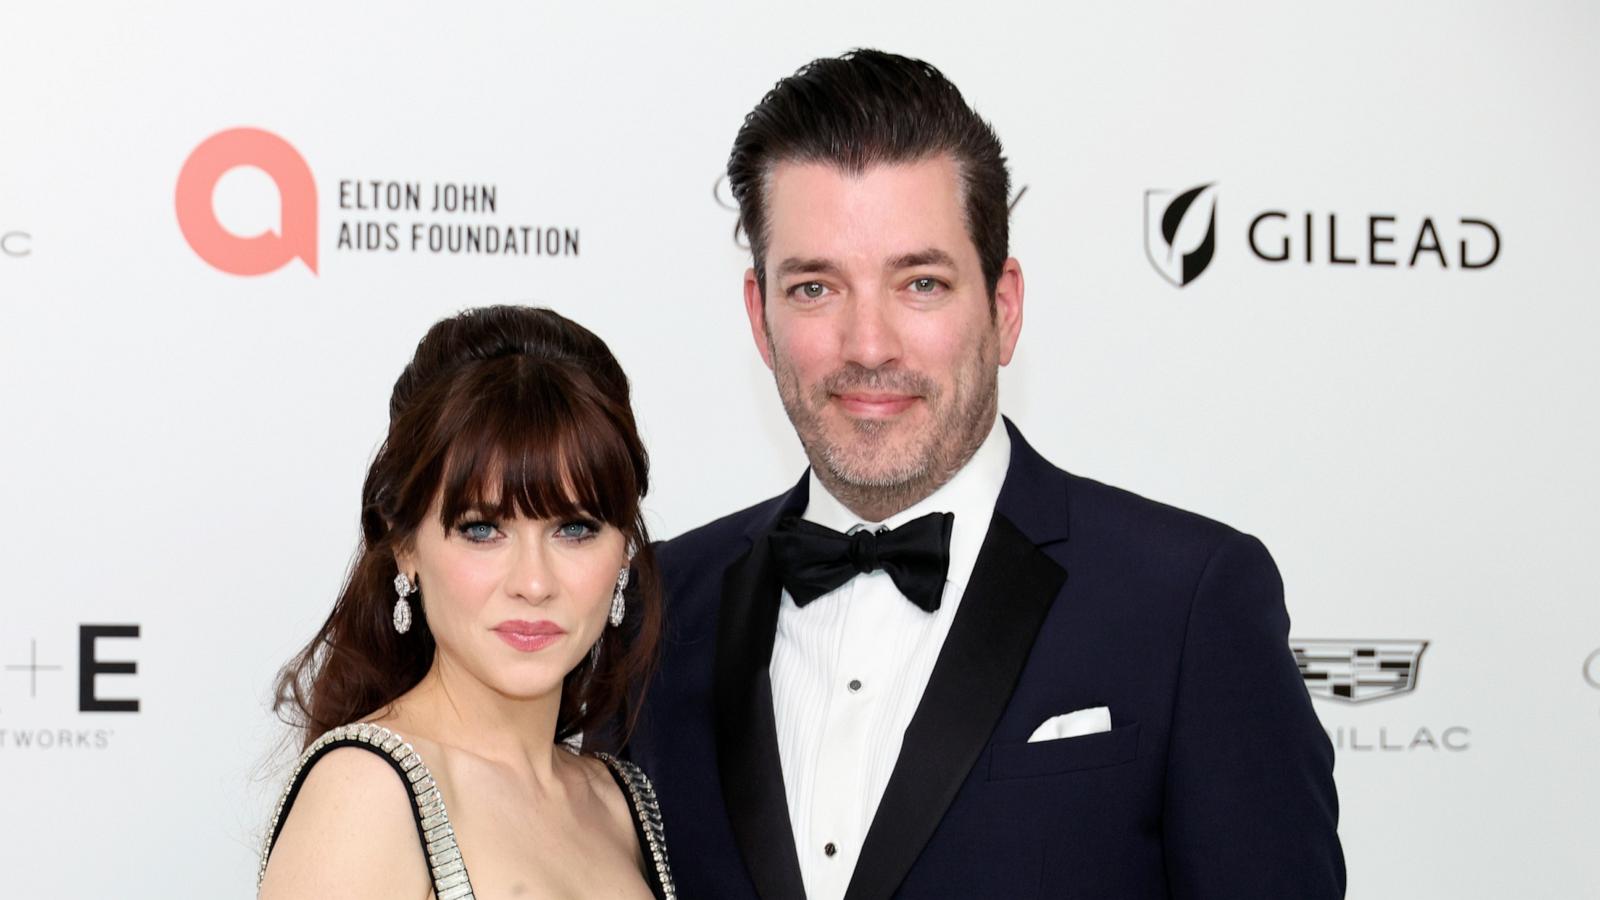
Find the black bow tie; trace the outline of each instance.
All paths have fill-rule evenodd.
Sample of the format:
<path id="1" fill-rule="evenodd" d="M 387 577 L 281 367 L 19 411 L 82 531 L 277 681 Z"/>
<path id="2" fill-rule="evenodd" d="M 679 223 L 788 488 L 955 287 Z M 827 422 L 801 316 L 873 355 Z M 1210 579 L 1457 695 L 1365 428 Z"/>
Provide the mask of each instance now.
<path id="1" fill-rule="evenodd" d="M 781 582 L 801 608 L 813 600 L 840 587 L 855 576 L 882 569 L 905 597 L 928 613 L 939 609 L 948 569 L 950 541 L 954 517 L 953 513 L 932 513 L 894 528 L 873 532 L 863 528 L 849 535 L 791 516 L 780 521 L 768 536 L 778 566 Z"/>

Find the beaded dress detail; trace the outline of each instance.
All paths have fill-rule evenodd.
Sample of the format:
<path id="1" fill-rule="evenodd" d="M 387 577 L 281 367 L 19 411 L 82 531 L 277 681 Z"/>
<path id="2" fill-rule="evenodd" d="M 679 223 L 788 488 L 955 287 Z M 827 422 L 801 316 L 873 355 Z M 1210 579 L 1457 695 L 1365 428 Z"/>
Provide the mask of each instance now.
<path id="1" fill-rule="evenodd" d="M 385 758 L 410 788 L 413 813 L 422 850 L 426 858 L 436 900 L 472 900 L 475 895 L 438 787 L 419 755 L 403 737 L 385 727 L 368 723 L 355 723 L 334 728 L 314 741 L 299 758 L 274 812 L 258 870 L 258 887 L 264 878 L 270 854 L 282 830 L 286 816 L 312 766 L 326 753 L 343 746 L 359 746 Z M 645 859 L 648 885 L 657 900 L 678 900 L 668 864 L 662 819 L 653 786 L 636 764 L 598 753 L 634 810 L 634 830 Z"/>

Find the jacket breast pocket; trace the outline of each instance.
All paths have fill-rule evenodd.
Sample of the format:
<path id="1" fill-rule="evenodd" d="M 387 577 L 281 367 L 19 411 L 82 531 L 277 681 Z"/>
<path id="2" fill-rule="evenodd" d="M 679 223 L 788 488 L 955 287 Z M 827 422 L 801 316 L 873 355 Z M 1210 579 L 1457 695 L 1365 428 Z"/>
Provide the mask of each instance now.
<path id="1" fill-rule="evenodd" d="M 1133 760 L 1138 754 L 1139 724 L 1131 723 L 1116 727 L 1107 732 L 1039 742 L 1009 742 L 993 744 L 987 778 L 992 781 L 1043 776 L 1113 766 Z"/>

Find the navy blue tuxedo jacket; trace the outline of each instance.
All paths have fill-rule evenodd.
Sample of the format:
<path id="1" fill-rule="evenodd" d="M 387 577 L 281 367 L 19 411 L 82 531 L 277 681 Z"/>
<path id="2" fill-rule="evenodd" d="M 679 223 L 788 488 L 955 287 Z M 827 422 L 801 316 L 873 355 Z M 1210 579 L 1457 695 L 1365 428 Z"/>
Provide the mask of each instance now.
<path id="1" fill-rule="evenodd" d="M 1260 541 L 1223 525 L 1057 469 L 1031 449 L 1009 421 L 1012 454 L 1009 471 L 967 589 L 860 853 L 847 898 L 1163 898 L 1236 900 L 1343 897 L 1345 881 L 1330 747 L 1287 645 L 1288 622 L 1277 569 Z M 807 484 L 658 546 L 668 604 L 663 658 L 627 752 L 655 780 L 675 877 L 688 900 L 799 900 L 804 897 L 780 767 L 768 670 L 781 591 L 764 535 L 778 518 L 806 508 Z M 1113 728 L 1106 733 L 1028 744 L 1033 729 L 1052 716 L 1097 705 L 1110 707 Z"/>

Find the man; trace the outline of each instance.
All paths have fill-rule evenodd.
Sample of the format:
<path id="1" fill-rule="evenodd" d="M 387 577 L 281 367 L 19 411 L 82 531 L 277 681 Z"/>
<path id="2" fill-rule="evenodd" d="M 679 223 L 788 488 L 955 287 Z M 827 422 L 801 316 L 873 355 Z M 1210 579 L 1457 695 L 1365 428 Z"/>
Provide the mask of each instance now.
<path id="1" fill-rule="evenodd" d="M 1310 898 L 1342 897 L 1344 882 L 1330 748 L 1290 655 L 1280 579 L 1262 544 L 1228 527 L 1055 469 L 997 414 L 997 370 L 1011 360 L 1023 322 L 1023 273 L 1007 252 L 1008 175 L 996 136 L 931 65 L 870 50 L 810 64 L 769 92 L 740 129 L 728 167 L 753 255 L 743 294 L 753 336 L 811 464 L 790 492 L 690 532 L 659 547 L 668 608 L 664 658 L 629 750 L 657 784 L 679 889 L 688 898 Z"/>

